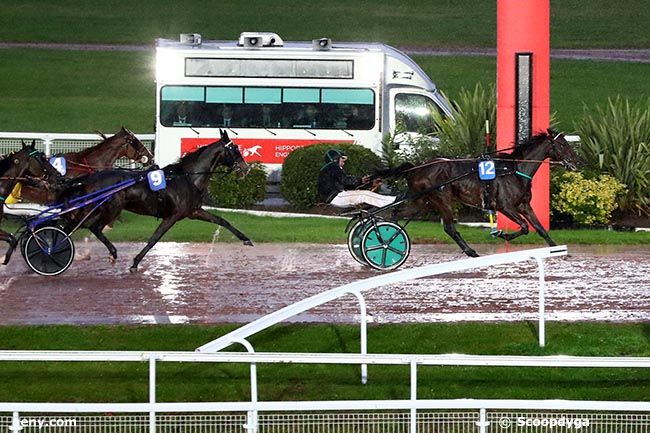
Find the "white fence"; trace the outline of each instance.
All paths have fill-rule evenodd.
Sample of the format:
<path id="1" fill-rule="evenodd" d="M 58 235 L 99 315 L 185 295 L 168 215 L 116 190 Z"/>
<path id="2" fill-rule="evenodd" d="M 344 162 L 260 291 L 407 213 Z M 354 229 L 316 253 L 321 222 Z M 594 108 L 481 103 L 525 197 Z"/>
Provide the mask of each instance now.
<path id="1" fill-rule="evenodd" d="M 5 427 L 11 431 L 71 433 L 81 432 L 104 433 L 128 432 L 137 433 L 195 432 L 220 433 L 489 433 L 547 432 L 650 433 L 650 402 L 542 400 L 476 400 L 468 399 L 434 400 L 418 399 L 418 366 L 460 366 L 562 368 L 650 368 L 650 358 L 610 358 L 606 357 L 530 356 L 423 355 L 263 353 L 130 352 L 57 351 L 0 351 L 0 362 L 149 362 L 149 401 L 140 403 L 34 403 L 0 402 L 0 432 Z M 257 377 L 250 368 L 251 401 L 242 402 L 160 403 L 156 401 L 156 365 L 161 362 L 222 363 L 246 363 L 252 366 L 260 363 L 291 364 L 347 364 L 404 365 L 410 368 L 410 398 L 403 400 L 257 401 Z"/>
<path id="2" fill-rule="evenodd" d="M 37 149 L 41 150 L 48 156 L 55 154 L 70 152 L 75 152 L 96 145 L 104 139 L 98 134 L 45 133 L 21 132 L 0 132 L 0 154 L 6 154 L 21 147 L 21 141 L 28 143 L 35 139 Z M 154 134 L 136 134 L 139 140 L 153 153 Z M 122 158 L 115 163 L 119 166 L 126 167 L 130 165 L 130 161 L 126 158 Z M 114 135 L 107 132 L 107 136 Z"/>

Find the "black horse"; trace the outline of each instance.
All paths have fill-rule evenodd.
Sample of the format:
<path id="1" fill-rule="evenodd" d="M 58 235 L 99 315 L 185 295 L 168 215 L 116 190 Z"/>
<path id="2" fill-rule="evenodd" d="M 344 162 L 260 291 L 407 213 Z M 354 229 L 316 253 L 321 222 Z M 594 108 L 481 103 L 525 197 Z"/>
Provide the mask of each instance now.
<path id="1" fill-rule="evenodd" d="M 124 209 L 138 214 L 152 216 L 163 220 L 150 238 L 147 244 L 134 259 L 130 270 L 134 272 L 145 255 L 177 221 L 186 218 L 206 221 L 225 227 L 246 245 L 252 245 L 252 241 L 223 218 L 212 214 L 202 209 L 203 198 L 210 179 L 217 166 L 224 166 L 236 172 L 242 177 L 246 175 L 250 169 L 242 157 L 238 148 L 229 138 L 226 132 L 222 131 L 220 140 L 205 146 L 185 156 L 177 163 L 166 166 L 163 170 L 166 188 L 153 192 L 147 180 L 147 171 L 108 170 L 100 171 L 78 179 L 72 187 L 67 189 L 61 194 L 60 199 L 64 201 L 112 186 L 129 179 L 137 180 L 135 184 L 114 194 L 107 202 L 90 214 L 90 210 L 84 209 L 70 213 L 65 217 L 66 223 L 65 230 L 69 232 L 80 224 L 89 229 L 108 249 L 113 261 L 117 256 L 117 251 L 114 246 L 102 233 L 103 228 L 114 221 Z"/>
<path id="2" fill-rule="evenodd" d="M 556 245 L 539 221 L 530 204 L 532 179 L 545 158 L 560 163 L 569 169 L 575 169 L 580 161 L 562 134 L 550 130 L 532 137 L 529 141 L 515 147 L 511 154 L 497 154 L 493 159 L 496 171 L 496 178 L 491 181 L 480 180 L 478 173 L 478 161 L 474 159 L 436 159 L 416 167 L 408 163 L 385 175 L 395 174 L 405 176 L 408 182 L 408 197 L 413 199 L 416 209 L 438 212 L 442 219 L 445 232 L 456 242 L 465 254 L 472 257 L 479 255 L 469 246 L 454 227 L 454 201 L 478 208 L 499 211 L 519 225 L 520 229 L 512 234 L 500 232 L 496 235 L 508 241 L 529 233 L 528 222 L 532 225 L 539 235 L 551 246 Z"/>
<path id="3" fill-rule="evenodd" d="M 25 176 L 30 176 L 36 178 L 42 177 L 52 179 L 57 179 L 61 176 L 51 165 L 47 160 L 44 154 L 35 148 L 35 140 L 29 146 L 22 142 L 22 148 L 5 156 L 0 162 L 0 222 L 3 218 L 4 214 L 4 202 L 12 191 L 18 182 L 32 181 Z M 9 247 L 5 255 L 3 265 L 7 264 L 18 242 L 12 234 L 0 229 L 0 240 L 8 243 Z"/>

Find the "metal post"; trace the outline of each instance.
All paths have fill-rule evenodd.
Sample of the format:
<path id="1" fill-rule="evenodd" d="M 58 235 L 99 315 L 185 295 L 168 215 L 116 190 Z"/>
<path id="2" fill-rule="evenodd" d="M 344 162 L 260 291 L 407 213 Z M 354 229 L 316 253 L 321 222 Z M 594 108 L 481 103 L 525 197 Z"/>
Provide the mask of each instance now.
<path id="1" fill-rule="evenodd" d="M 487 428 L 490 424 L 491 423 L 486 420 L 486 411 L 485 407 L 480 409 L 479 417 L 479 421 L 476 422 L 476 424 L 479 428 L 479 433 L 486 433 Z"/>
<path id="2" fill-rule="evenodd" d="M 8 429 L 13 433 L 19 433 L 22 429 L 22 427 L 20 423 L 20 419 L 19 412 L 15 411 L 14 410 L 12 417 L 12 423 L 10 427 Z"/>
<path id="3" fill-rule="evenodd" d="M 257 375 L 256 372 L 256 363 L 251 362 L 250 367 L 251 403 L 258 403 Z M 256 433 L 258 426 L 258 410 L 247 411 L 247 422 L 244 426 L 248 433 Z M 237 342 L 243 345 L 249 353 L 256 353 L 253 347 L 246 339 L 239 339 L 232 342 Z"/>
<path id="4" fill-rule="evenodd" d="M 410 433 L 417 433 L 417 410 L 415 406 L 417 399 L 417 364 L 415 359 L 410 360 L 410 399 L 412 406 L 410 410 Z"/>
<path id="5" fill-rule="evenodd" d="M 152 405 L 156 403 L 156 357 L 153 353 L 149 357 L 149 403 Z M 149 415 L 150 416 L 149 423 L 149 433 L 156 433 L 156 412 L 151 408 Z"/>
<path id="6" fill-rule="evenodd" d="M 545 287 L 544 268 L 543 261 L 540 257 L 536 257 L 535 259 L 538 265 L 539 271 L 539 325 L 538 323 L 539 331 L 539 346 L 544 348 L 545 344 Z"/>
<path id="7" fill-rule="evenodd" d="M 52 139 L 50 138 L 45 138 L 44 141 L 44 153 L 47 157 L 51 156 L 52 152 L 51 145 L 52 147 Z"/>
<path id="8" fill-rule="evenodd" d="M 360 308 L 360 353 L 363 355 L 367 355 L 367 310 L 365 300 L 363 296 L 359 291 L 352 292 L 352 294 L 358 299 Z M 368 375 L 367 370 L 367 364 L 361 364 L 361 380 L 362 384 L 366 384 Z"/>

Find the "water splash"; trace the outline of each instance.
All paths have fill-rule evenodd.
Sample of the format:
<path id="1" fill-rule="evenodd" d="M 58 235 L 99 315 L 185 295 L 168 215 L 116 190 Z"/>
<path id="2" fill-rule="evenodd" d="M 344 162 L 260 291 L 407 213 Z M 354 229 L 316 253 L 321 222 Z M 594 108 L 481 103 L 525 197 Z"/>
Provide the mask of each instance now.
<path id="1" fill-rule="evenodd" d="M 206 255 L 205 259 L 204 264 L 207 265 L 211 263 L 211 257 L 215 249 L 216 245 L 217 242 L 220 236 L 222 228 L 221 226 L 217 226 L 213 234 L 211 243 L 207 254 Z"/>

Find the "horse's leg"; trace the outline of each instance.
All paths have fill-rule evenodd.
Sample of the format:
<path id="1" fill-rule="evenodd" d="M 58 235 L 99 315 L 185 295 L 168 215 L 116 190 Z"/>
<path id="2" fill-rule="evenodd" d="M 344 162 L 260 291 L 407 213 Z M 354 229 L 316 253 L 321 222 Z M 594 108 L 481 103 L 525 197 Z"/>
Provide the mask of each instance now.
<path id="1" fill-rule="evenodd" d="M 109 260 L 111 264 L 115 264 L 117 257 L 117 251 L 115 247 L 111 242 L 103 233 L 102 229 L 106 226 L 102 224 L 95 224 L 88 228 L 100 242 L 102 242 L 108 250 L 109 254 Z"/>
<path id="2" fill-rule="evenodd" d="M 135 258 L 134 257 L 133 263 L 130 269 L 130 272 L 136 272 L 139 263 L 147 253 L 160 239 L 179 219 L 179 216 L 173 215 L 162 220 L 162 221 L 149 240 L 147 244 Z"/>
<path id="3" fill-rule="evenodd" d="M 528 225 L 525 219 L 516 211 L 508 207 L 509 208 L 503 208 L 497 209 L 507 217 L 519 225 L 520 229 L 516 232 L 510 233 L 506 233 L 500 230 L 497 236 L 507 241 L 512 240 L 520 236 L 528 234 L 529 230 Z"/>
<path id="4" fill-rule="evenodd" d="M 443 222 L 443 226 L 444 230 L 457 244 L 466 255 L 472 257 L 479 257 L 475 250 L 470 247 L 455 228 L 453 221 L 453 211 L 451 207 L 447 206 L 443 207 L 437 206 L 440 212 Z"/>
<path id="5" fill-rule="evenodd" d="M 539 235 L 546 241 L 549 246 L 556 246 L 557 244 L 553 241 L 548 233 L 539 221 L 530 204 L 526 202 L 518 206 L 518 210 L 523 217 L 526 218 L 535 229 Z"/>
<path id="6" fill-rule="evenodd" d="M 221 226 L 227 229 L 232 233 L 246 245 L 249 246 L 253 246 L 252 241 L 248 237 L 233 226 L 229 222 L 223 218 L 219 216 L 210 213 L 202 209 L 198 209 L 188 216 L 188 218 L 193 219 L 200 220 L 213 223 Z"/>
<path id="7" fill-rule="evenodd" d="M 0 240 L 8 243 L 9 245 L 4 257 L 3 266 L 8 264 L 12 254 L 16 247 L 17 241 L 15 237 L 11 234 L 3 230 L 0 230 Z"/>

